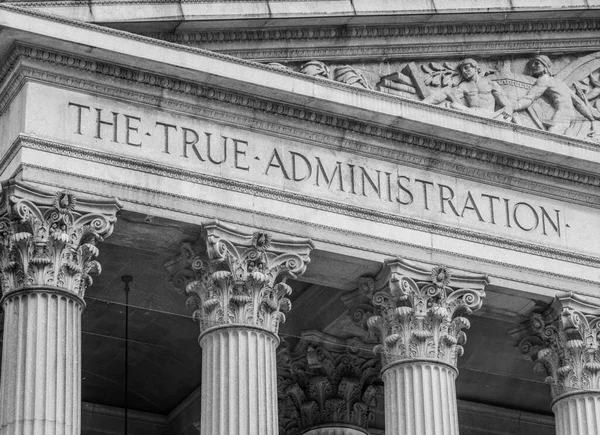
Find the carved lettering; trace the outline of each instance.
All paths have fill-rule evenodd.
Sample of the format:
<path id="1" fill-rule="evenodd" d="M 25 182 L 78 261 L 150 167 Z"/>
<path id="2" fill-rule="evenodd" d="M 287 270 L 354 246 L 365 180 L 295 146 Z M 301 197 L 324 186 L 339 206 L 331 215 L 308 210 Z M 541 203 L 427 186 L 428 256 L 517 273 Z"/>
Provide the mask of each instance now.
<path id="1" fill-rule="evenodd" d="M 176 131 L 177 130 L 177 126 L 170 124 L 168 124 L 161 122 L 156 121 L 155 125 L 158 126 L 162 126 L 164 130 L 163 129 L 164 135 L 164 144 L 163 153 L 170 154 L 169 151 L 169 129 L 171 128 L 175 130 Z"/>
<path id="2" fill-rule="evenodd" d="M 88 106 L 70 102 L 68 104 L 69 107 L 73 106 L 77 108 L 77 117 L 76 130 L 76 134 L 82 135 L 81 127 L 82 121 L 82 109 L 87 109 L 88 111 L 92 109 Z"/>
<path id="3" fill-rule="evenodd" d="M 249 142 L 237 139 L 233 139 L 234 145 L 234 162 L 235 168 L 247 171 L 251 170 L 249 166 L 242 166 L 243 162 L 240 162 L 241 156 L 246 157 L 246 149 L 242 150 L 238 146 L 243 145 L 247 148 Z"/>
<path id="4" fill-rule="evenodd" d="M 380 178 L 381 172 L 378 170 L 376 170 L 377 176 L 377 185 L 373 180 L 364 167 L 360 166 L 361 173 L 362 187 L 362 196 L 368 196 L 365 191 L 365 187 L 366 185 L 365 181 L 368 181 L 368 183 L 379 198 L 381 198 L 381 176 Z"/>
<path id="5" fill-rule="evenodd" d="M 403 205 L 409 205 L 413 203 L 414 197 L 412 193 L 408 187 L 403 185 L 401 181 L 402 180 L 406 180 L 404 181 L 410 182 L 410 178 L 405 176 L 398 176 L 397 181 L 398 186 L 400 190 L 396 198 L 397 202 L 398 202 Z M 402 191 L 403 192 L 409 197 L 405 200 L 402 200 L 400 197 Z"/>
<path id="6" fill-rule="evenodd" d="M 528 232 L 533 230 L 537 228 L 539 224 L 539 217 L 535 209 L 529 204 L 525 202 L 518 202 L 513 208 L 513 219 L 515 223 L 518 227 L 524 231 Z M 529 214 L 527 211 L 519 213 L 519 210 L 524 210 L 523 205 L 525 208 L 525 210 L 529 210 Z"/>
<path id="7" fill-rule="evenodd" d="M 452 202 L 455 196 L 453 189 L 447 185 L 439 184 L 440 194 L 440 205 L 441 213 L 446 213 L 445 207 L 445 203 L 447 203 L 456 216 L 460 216 L 457 211 L 455 206 L 453 202 Z M 447 192 L 448 196 L 445 196 Z"/>
<path id="8" fill-rule="evenodd" d="M 219 165 L 223 163 L 227 160 L 227 142 L 228 138 L 224 136 L 222 136 L 223 139 L 222 156 L 221 160 L 215 160 L 212 156 L 210 136 L 212 135 L 205 133 L 205 134 L 207 138 L 207 152 L 209 161 L 214 164 Z"/>
<path id="9" fill-rule="evenodd" d="M 290 178 L 282 160 L 277 150 L 278 149 L 273 149 L 273 152 L 270 159 L 266 169 L 265 171 L 265 175 L 269 175 L 269 171 L 272 167 L 280 169 L 285 179 L 289 180 Z M 273 163 L 274 159 L 277 162 Z"/>
<path id="10" fill-rule="evenodd" d="M 112 132 L 113 130 L 112 141 L 118 143 L 117 137 L 118 127 L 118 112 L 111 112 L 113 116 L 113 122 L 106 121 L 102 120 L 102 109 L 96 108 L 97 113 L 96 122 L 96 134 L 95 138 L 102 139 L 101 134 L 101 128 L 103 125 L 108 126 L 113 126 Z"/>
<path id="11" fill-rule="evenodd" d="M 326 183 L 328 188 L 330 188 L 337 174 L 338 182 L 339 180 L 338 188 L 340 191 L 344 191 L 342 173 L 342 162 L 337 161 L 330 178 L 327 174 L 320 158 L 319 157 L 315 157 L 317 164 L 315 185 L 319 186 L 320 181 L 319 174 L 321 174 Z"/>
<path id="12" fill-rule="evenodd" d="M 544 235 L 547 235 L 546 228 L 546 221 L 547 219 L 551 226 L 559 237 L 561 235 L 560 230 L 560 211 L 557 209 L 554 210 L 556 214 L 556 221 L 554 222 L 544 207 L 540 206 L 540 209 L 542 213 L 542 230 Z"/>
<path id="13" fill-rule="evenodd" d="M 134 120 L 138 122 L 141 122 L 141 118 L 134 116 L 128 115 L 124 115 L 126 119 L 126 124 L 125 143 L 132 146 L 141 147 L 142 145 L 141 141 L 137 143 L 131 142 L 130 137 L 130 132 L 134 132 L 139 133 L 139 124 L 135 127 L 131 125 L 131 121 Z"/>
<path id="14" fill-rule="evenodd" d="M 196 145 L 199 140 L 199 135 L 194 129 L 182 127 L 181 129 L 183 133 L 183 152 L 182 156 L 188 159 L 188 147 L 190 145 L 196 156 L 200 161 L 204 162 L 205 160 L 201 155 Z M 207 143 L 210 143 L 210 139 L 211 135 L 205 132 Z"/>
<path id="15" fill-rule="evenodd" d="M 434 183 L 429 181 L 419 179 L 415 179 L 415 182 L 421 183 L 423 187 L 424 208 L 429 211 L 428 192 L 427 187 L 430 186 L 434 187 Z"/>
<path id="16" fill-rule="evenodd" d="M 485 231 L 485 225 L 502 226 L 508 231 L 558 238 L 562 238 L 567 225 L 560 209 L 509 195 L 505 196 L 482 191 L 465 181 L 450 181 L 449 176 L 435 175 L 428 176 L 416 170 L 414 175 L 406 168 L 389 163 L 366 159 L 344 161 L 331 156 L 326 150 L 295 148 L 291 145 L 266 146 L 241 138 L 224 127 L 222 131 L 204 128 L 201 121 L 188 121 L 185 125 L 153 119 L 148 121 L 145 117 L 69 101 L 67 107 L 69 119 L 73 120 L 69 131 L 80 140 L 82 135 L 110 143 L 123 143 L 143 152 L 157 153 L 171 164 L 177 159 L 190 159 L 196 163 L 199 171 L 210 171 L 210 167 L 220 167 L 219 176 L 235 178 L 235 170 L 251 174 L 258 183 L 268 183 L 271 179 L 278 185 L 282 180 L 294 183 L 308 183 L 315 188 L 306 195 L 336 194 L 328 197 L 342 204 L 353 196 L 352 203 L 362 202 L 362 206 L 426 220 L 456 223 L 456 218 L 476 226 L 474 230 Z M 174 144 L 181 145 L 181 154 L 171 152 Z M 95 117 L 85 114 L 95 111 Z"/>
<path id="17" fill-rule="evenodd" d="M 292 179 L 295 181 L 303 181 L 310 178 L 312 171 L 312 166 L 308 159 L 303 155 L 297 152 L 290 151 L 292 162 Z M 304 168 L 302 171 L 299 171 L 298 165 L 298 161 L 297 157 L 303 162 Z M 302 177 L 299 177 L 297 173 L 302 172 Z"/>

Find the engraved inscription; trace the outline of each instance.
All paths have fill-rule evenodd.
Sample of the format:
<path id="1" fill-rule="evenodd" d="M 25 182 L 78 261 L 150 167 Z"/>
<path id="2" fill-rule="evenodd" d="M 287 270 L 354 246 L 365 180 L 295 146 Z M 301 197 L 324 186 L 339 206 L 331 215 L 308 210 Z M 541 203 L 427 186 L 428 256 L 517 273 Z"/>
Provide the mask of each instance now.
<path id="1" fill-rule="evenodd" d="M 223 168 L 220 173 L 233 179 L 238 174 L 247 173 L 257 182 L 273 182 L 285 189 L 294 188 L 316 194 L 327 193 L 335 195 L 336 200 L 373 208 L 390 210 L 400 215 L 417 215 L 428 220 L 450 220 L 460 226 L 462 222 L 506 229 L 510 231 L 563 239 L 567 226 L 562 209 L 519 198 L 517 193 L 500 194 L 485 190 L 484 186 L 474 187 L 458 182 L 452 183 L 445 178 L 389 163 L 357 158 L 337 159 L 322 153 L 320 147 L 309 153 L 279 141 L 277 145 L 254 142 L 248 137 L 240 137 L 202 126 L 200 121 L 186 120 L 179 122 L 163 120 L 145 120 L 142 115 L 115 111 L 106 108 L 68 102 L 70 134 L 85 136 L 116 146 L 151 152 L 163 158 L 175 158 L 193 165 L 200 171 L 218 167 Z"/>

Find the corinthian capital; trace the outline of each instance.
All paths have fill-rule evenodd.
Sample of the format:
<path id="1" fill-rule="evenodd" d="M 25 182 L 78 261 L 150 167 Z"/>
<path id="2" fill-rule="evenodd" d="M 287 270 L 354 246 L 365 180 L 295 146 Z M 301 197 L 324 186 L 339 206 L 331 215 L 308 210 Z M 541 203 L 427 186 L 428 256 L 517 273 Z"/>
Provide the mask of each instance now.
<path id="1" fill-rule="evenodd" d="M 26 286 L 43 286 L 57 287 L 83 298 L 87 287 L 92 284 L 91 275 L 100 273 L 101 269 L 100 264 L 95 259 L 99 252 L 95 244 L 111 234 L 116 220 L 115 214 L 122 206 L 117 199 L 101 201 L 77 199 L 74 193 L 64 190 L 52 194 L 14 180 L 10 180 L 2 183 L 2 197 L 0 201 L 0 252 L 2 291 L 4 296 Z"/>
<path id="2" fill-rule="evenodd" d="M 346 427 L 347 433 L 365 433 L 371 416 L 382 393 L 382 383 L 379 374 L 381 368 L 379 358 L 372 353 L 367 345 L 357 338 L 345 340 L 317 331 L 304 331 L 296 348 L 292 352 L 283 345 L 278 352 L 278 387 L 280 419 L 280 432 L 289 435 L 304 433 L 312 427 Z M 353 426 L 359 431 L 350 431 Z"/>
<path id="3" fill-rule="evenodd" d="M 381 343 L 374 350 L 381 353 L 384 365 L 397 361 L 419 359 L 427 359 L 440 361 L 456 367 L 458 356 L 462 355 L 466 336 L 464 329 L 469 329 L 470 323 L 462 314 L 470 314 L 481 307 L 488 278 L 484 275 L 452 274 L 445 266 L 437 266 L 428 270 L 399 259 L 386 261 L 376 281 L 382 290 L 374 294 L 373 303 L 379 315 L 369 317 L 368 328 L 377 335 Z"/>
<path id="4" fill-rule="evenodd" d="M 565 394 L 593 390 L 600 391 L 600 304 L 594 304 L 582 297 L 569 293 L 556 296 L 549 309 L 542 313 L 533 314 L 530 320 L 520 328 L 511 331 L 518 339 L 518 346 L 521 352 L 536 363 L 535 370 L 546 375 L 545 381 L 549 386 L 554 400 Z"/>
<path id="5" fill-rule="evenodd" d="M 206 255 L 196 256 L 191 266 L 197 278 L 187 284 L 188 306 L 195 308 L 194 317 L 200 321 L 201 332 L 218 325 L 233 324 L 253 326 L 266 329 L 276 334 L 280 323 L 285 321 L 285 313 L 291 309 L 291 303 L 287 297 L 292 291 L 286 282 L 287 278 L 295 278 L 303 274 L 309 262 L 309 254 L 313 247 L 310 239 L 288 238 L 273 238 L 271 234 L 257 231 L 251 234 L 246 234 L 216 221 L 203 226 L 202 233 L 207 245 Z"/>

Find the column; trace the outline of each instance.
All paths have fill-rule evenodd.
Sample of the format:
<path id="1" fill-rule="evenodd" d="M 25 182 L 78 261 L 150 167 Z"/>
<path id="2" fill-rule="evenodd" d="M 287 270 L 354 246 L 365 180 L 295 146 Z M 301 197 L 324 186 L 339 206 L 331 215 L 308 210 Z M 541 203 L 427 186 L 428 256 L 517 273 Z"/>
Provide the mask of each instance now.
<path id="1" fill-rule="evenodd" d="M 0 383 L 0 435 L 79 435 L 81 414 L 81 314 L 85 305 L 83 300 L 86 288 L 92 283 L 92 275 L 100 272 L 100 264 L 94 259 L 98 254 L 96 243 L 111 234 L 116 219 L 115 214 L 120 207 L 118 201 L 79 201 L 72 192 L 62 191 L 52 195 L 17 181 L 11 180 L 2 184 L 3 194 L 0 206 L 0 271 L 2 282 L 2 304 L 5 314 L 4 321 L 2 367 Z"/>
<path id="2" fill-rule="evenodd" d="M 380 343 L 375 349 L 382 357 L 382 375 L 384 384 L 385 422 L 386 433 L 397 435 L 459 435 L 455 382 L 458 375 L 457 360 L 462 353 L 466 337 L 464 330 L 470 327 L 469 321 L 463 316 L 481 307 L 487 278 L 483 275 L 450 274 L 449 270 L 441 265 L 428 270 L 399 259 L 385 262 L 383 270 L 376 279 L 377 288 L 384 288 L 373 295 L 373 303 L 379 315 L 370 317 L 367 323 L 368 327 L 378 338 Z"/>
<path id="3" fill-rule="evenodd" d="M 528 323 L 512 331 L 519 339 L 518 345 L 522 353 L 534 361 L 536 372 L 546 374 L 545 382 L 549 385 L 552 398 L 552 407 L 555 417 L 557 435 L 597 435 L 600 427 L 600 302 L 588 300 L 572 293 L 564 293 L 556 296 L 551 306 L 543 313 L 534 313 Z"/>
<path id="4" fill-rule="evenodd" d="M 383 390 L 379 374 L 381 367 L 380 358 L 372 353 L 372 346 L 367 345 L 358 337 L 343 339 L 318 331 L 304 331 L 299 342 L 293 350 L 281 346 L 278 355 L 278 363 L 280 415 L 280 434 L 293 433 L 300 433 L 304 435 L 369 435 L 369 424 Z"/>
<path id="5" fill-rule="evenodd" d="M 207 245 L 206 253 L 193 259 L 192 266 L 196 276 L 187 285 L 188 306 L 195 308 L 194 316 L 200 323 L 199 343 L 202 348 L 202 404 L 200 433 L 204 435 L 276 435 L 278 431 L 276 349 L 279 343 L 278 330 L 292 304 L 287 297 L 292 292 L 285 279 L 295 278 L 305 272 L 312 246 L 309 239 L 287 238 L 275 238 L 264 232 L 244 233 L 218 222 L 203 225 L 202 233 Z"/>

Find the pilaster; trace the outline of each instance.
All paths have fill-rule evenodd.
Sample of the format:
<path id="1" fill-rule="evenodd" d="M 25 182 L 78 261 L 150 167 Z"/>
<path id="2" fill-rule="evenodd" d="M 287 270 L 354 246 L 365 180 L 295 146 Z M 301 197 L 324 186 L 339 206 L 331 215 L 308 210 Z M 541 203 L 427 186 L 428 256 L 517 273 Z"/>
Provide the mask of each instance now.
<path id="1" fill-rule="evenodd" d="M 291 302 L 286 296 L 292 292 L 285 280 L 295 278 L 306 270 L 312 245 L 309 239 L 287 238 L 275 238 L 269 233 L 257 231 L 249 235 L 219 222 L 212 222 L 203 226 L 202 235 L 206 243 L 206 252 L 194 258 L 190 264 L 195 276 L 186 286 L 187 304 L 194 309 L 194 317 L 200 324 L 199 344 L 203 348 L 201 435 L 232 435 L 277 434 L 277 387 L 276 348 L 279 343 L 278 331 L 280 323 L 285 321 L 285 313 L 291 309 Z"/>
<path id="2" fill-rule="evenodd" d="M 373 303 L 379 315 L 369 317 L 367 326 L 378 338 L 380 343 L 375 349 L 382 357 L 382 372 L 385 394 L 385 422 L 386 432 L 402 435 L 458 435 L 457 404 L 455 382 L 458 374 L 457 359 L 463 352 L 466 336 L 464 330 L 470 327 L 469 321 L 462 315 L 469 314 L 481 307 L 488 278 L 483 275 L 451 273 L 445 266 L 436 266 L 429 270 L 399 259 L 385 261 L 383 271 L 375 278 L 375 288 L 380 290 L 373 295 Z"/>
<path id="3" fill-rule="evenodd" d="M 556 296 L 550 307 L 543 313 L 535 313 L 527 323 L 511 332 L 519 338 L 518 344 L 520 351 L 535 362 L 535 371 L 546 375 L 545 382 L 549 385 L 552 397 L 552 409 L 556 418 L 556 435 L 597 435 L 600 422 L 600 353 L 599 339 L 600 329 L 600 304 L 571 293 L 564 293 Z"/>
<path id="4" fill-rule="evenodd" d="M 2 305 L 5 313 L 3 338 L 2 371 L 0 383 L 0 431 L 1 435 L 34 434 L 79 434 L 81 417 L 81 314 L 85 305 L 83 300 L 87 287 L 92 284 L 92 275 L 101 272 L 100 264 L 95 259 L 99 252 L 95 244 L 111 234 L 116 220 L 115 214 L 121 207 L 118 201 L 85 201 L 77 199 L 71 191 L 60 191 L 53 195 L 14 180 L 2 183 L 2 198 L 0 204 L 0 277 L 2 281 Z"/>

